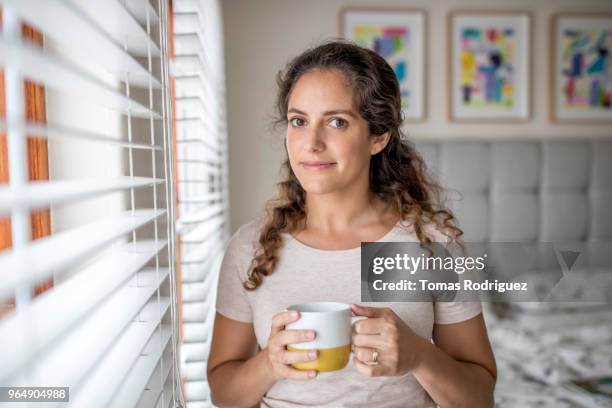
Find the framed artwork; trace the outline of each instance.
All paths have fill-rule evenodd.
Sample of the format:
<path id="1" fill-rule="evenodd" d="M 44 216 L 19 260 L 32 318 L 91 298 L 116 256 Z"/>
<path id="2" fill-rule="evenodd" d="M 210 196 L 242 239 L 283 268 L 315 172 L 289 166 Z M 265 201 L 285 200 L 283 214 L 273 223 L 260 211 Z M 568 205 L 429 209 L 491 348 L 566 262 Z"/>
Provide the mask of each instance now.
<path id="1" fill-rule="evenodd" d="M 449 45 L 448 82 L 448 107 L 450 120 L 463 120 L 524 121 L 530 118 L 530 15 L 525 12 L 495 12 L 461 11 L 450 13 L 448 24 Z"/>
<path id="2" fill-rule="evenodd" d="M 425 36 L 426 17 L 424 11 L 407 9 L 353 8 L 344 8 L 340 14 L 340 36 L 359 45 L 373 50 L 383 57 L 393 69 L 397 77 L 400 87 L 402 110 L 405 120 L 423 120 L 425 116 Z"/>
<path id="3" fill-rule="evenodd" d="M 552 17 L 551 28 L 551 42 L 552 58 L 550 78 L 550 111 L 552 120 L 567 121 L 612 122 L 612 54 L 612 15 L 602 15 L 560 14 Z"/>

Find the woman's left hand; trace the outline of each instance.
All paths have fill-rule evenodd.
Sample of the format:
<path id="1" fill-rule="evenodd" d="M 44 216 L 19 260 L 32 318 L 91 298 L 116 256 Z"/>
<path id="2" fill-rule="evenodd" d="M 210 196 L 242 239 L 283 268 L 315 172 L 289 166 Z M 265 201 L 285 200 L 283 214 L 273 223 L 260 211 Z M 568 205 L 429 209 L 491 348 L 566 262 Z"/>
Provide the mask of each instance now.
<path id="1" fill-rule="evenodd" d="M 419 351 L 426 340 L 415 333 L 389 308 L 366 307 L 353 304 L 351 308 L 355 315 L 369 317 L 355 323 L 353 338 L 354 352 L 353 361 L 357 370 L 368 376 L 397 376 L 402 375 L 414 369 L 418 363 Z"/>

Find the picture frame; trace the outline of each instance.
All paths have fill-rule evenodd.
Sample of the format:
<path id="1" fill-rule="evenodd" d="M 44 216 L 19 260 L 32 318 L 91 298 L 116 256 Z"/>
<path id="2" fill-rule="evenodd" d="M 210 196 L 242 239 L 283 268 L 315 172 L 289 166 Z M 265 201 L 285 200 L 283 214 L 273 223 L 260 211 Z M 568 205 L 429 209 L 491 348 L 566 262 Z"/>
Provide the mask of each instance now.
<path id="1" fill-rule="evenodd" d="M 521 11 L 466 11 L 452 11 L 448 16 L 447 30 L 448 36 L 447 90 L 448 116 L 450 121 L 470 121 L 523 122 L 531 119 L 531 54 L 530 43 L 532 18 L 529 12 Z"/>
<path id="2" fill-rule="evenodd" d="M 394 70 L 398 79 L 402 101 L 402 113 L 405 120 L 413 122 L 423 121 L 426 116 L 426 77 L 425 73 L 426 55 L 426 43 L 425 38 L 427 19 L 426 13 L 421 9 L 398 8 L 348 7 L 341 9 L 339 17 L 339 36 L 367 48 L 374 50 L 386 60 Z"/>
<path id="3" fill-rule="evenodd" d="M 549 115 L 552 122 L 597 123 L 612 123 L 612 14 L 558 13 L 550 17 L 550 51 L 551 49 L 549 80 Z"/>

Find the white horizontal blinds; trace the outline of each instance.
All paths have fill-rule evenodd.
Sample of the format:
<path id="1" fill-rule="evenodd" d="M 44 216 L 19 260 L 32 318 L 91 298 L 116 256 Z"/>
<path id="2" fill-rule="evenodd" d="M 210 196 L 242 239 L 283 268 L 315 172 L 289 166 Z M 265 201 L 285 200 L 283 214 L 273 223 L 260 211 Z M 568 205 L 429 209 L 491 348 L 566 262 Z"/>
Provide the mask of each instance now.
<path id="1" fill-rule="evenodd" d="M 173 0 L 174 34 L 175 56 L 173 70 L 175 80 L 176 106 L 179 220 L 181 251 L 183 342 L 181 349 L 181 372 L 185 381 L 185 395 L 188 407 L 210 406 L 209 389 L 206 377 L 206 366 L 211 337 L 218 270 L 228 236 L 227 209 L 227 136 L 225 118 L 225 102 L 222 30 L 220 3 L 216 0 Z"/>
<path id="2" fill-rule="evenodd" d="M 4 386 L 70 386 L 70 406 L 175 407 L 181 399 L 178 368 L 177 299 L 175 290 L 172 151 L 167 51 L 167 5 L 164 1 L 132 0 L 0 0 L 4 24 L 0 40 L 0 66 L 5 72 L 7 114 L 0 127 L 8 136 L 9 185 L 0 185 L 0 216 L 11 216 L 13 248 L 0 252 L 0 301 L 16 297 L 16 309 L 0 319 L 0 383 Z M 50 181 L 29 182 L 27 176 L 26 137 L 30 134 L 49 139 Z M 29 79 L 46 86 L 47 124 L 28 122 L 24 113 L 23 81 Z M 52 235 L 35 241 L 30 240 L 29 214 L 32 209 L 51 208 Z M 45 35 L 45 49 L 24 42 L 20 35 L 22 22 L 31 25 Z M 33 287 L 51 277 L 55 286 L 40 296 L 32 297 Z"/>

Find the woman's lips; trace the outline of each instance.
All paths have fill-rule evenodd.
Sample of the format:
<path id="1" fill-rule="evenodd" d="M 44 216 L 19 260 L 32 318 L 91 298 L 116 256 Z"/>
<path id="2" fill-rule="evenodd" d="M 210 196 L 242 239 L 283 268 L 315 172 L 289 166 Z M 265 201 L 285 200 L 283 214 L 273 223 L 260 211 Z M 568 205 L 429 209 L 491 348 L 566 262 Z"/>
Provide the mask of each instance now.
<path id="1" fill-rule="evenodd" d="M 327 169 L 335 165 L 337 163 L 323 162 L 301 162 L 301 164 L 305 169 L 310 170 L 322 170 Z"/>

